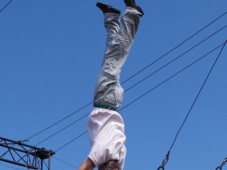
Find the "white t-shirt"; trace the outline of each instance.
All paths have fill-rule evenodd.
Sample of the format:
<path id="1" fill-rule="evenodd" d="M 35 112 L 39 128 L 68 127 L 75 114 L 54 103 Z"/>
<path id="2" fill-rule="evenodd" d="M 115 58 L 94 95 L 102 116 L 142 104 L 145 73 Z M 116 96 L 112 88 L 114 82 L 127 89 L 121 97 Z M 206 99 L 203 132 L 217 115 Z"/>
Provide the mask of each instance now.
<path id="1" fill-rule="evenodd" d="M 118 160 L 119 165 L 121 170 L 123 169 L 125 157 L 126 157 L 126 149 L 125 145 L 126 137 L 124 131 L 124 123 L 122 118 L 118 112 L 106 109 L 98 108 L 94 108 L 91 113 L 88 119 L 88 128 L 91 145 L 91 150 L 88 156 L 94 163 L 97 166 L 101 165 L 106 162 L 110 160 Z"/>

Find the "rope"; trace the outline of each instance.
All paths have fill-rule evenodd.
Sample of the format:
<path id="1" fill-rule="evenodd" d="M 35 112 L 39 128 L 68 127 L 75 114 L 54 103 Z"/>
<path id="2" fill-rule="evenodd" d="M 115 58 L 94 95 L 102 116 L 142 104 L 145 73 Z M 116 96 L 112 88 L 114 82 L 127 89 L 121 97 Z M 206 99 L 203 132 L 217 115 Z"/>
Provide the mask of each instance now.
<path id="1" fill-rule="evenodd" d="M 190 115 L 193 108 L 201 93 L 207 81 L 217 62 L 220 57 L 225 46 L 227 42 L 226 40 L 222 45 L 222 47 L 212 66 L 207 75 L 203 83 L 192 104 L 184 120 L 176 134 L 176 135 L 170 148 L 168 151 L 167 157 L 163 160 L 167 160 L 167 161 L 163 167 L 163 165 L 159 167 L 158 170 L 159 170 L 160 167 L 162 167 L 163 169 L 164 170 L 164 167 L 168 161 L 169 160 L 169 156 L 171 151 L 174 146 L 179 135 L 189 116 Z"/>
<path id="2" fill-rule="evenodd" d="M 217 62 L 220 57 L 220 55 L 221 55 L 224 48 L 227 42 L 226 40 L 224 44 L 223 44 L 221 49 L 218 55 L 211 68 L 206 77 L 204 82 L 199 90 L 199 91 L 190 108 L 184 120 L 177 133 L 172 144 L 170 148 L 170 150 L 172 149 L 177 139 L 179 134 L 183 127 L 191 112 L 193 108 L 201 93 L 207 81 L 210 76 L 210 75 L 214 68 Z"/>

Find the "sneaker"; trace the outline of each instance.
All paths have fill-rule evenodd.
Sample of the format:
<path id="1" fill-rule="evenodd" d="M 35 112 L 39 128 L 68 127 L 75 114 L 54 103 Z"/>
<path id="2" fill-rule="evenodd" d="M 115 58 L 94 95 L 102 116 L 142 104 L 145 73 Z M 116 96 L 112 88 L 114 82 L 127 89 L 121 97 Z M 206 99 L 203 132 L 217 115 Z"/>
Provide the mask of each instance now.
<path id="1" fill-rule="evenodd" d="M 127 6 L 131 7 L 135 9 L 142 14 L 140 15 L 143 16 L 144 14 L 144 13 L 140 6 L 137 6 L 135 0 L 124 0 L 124 2 L 126 5 Z"/>
<path id="2" fill-rule="evenodd" d="M 136 6 L 135 0 L 124 0 L 124 3 L 127 4 L 125 5 L 133 8 L 137 7 Z"/>
<path id="3" fill-rule="evenodd" d="M 98 2 L 96 5 L 103 13 L 113 13 L 120 14 L 120 11 L 117 9 L 116 9 L 109 5 Z"/>

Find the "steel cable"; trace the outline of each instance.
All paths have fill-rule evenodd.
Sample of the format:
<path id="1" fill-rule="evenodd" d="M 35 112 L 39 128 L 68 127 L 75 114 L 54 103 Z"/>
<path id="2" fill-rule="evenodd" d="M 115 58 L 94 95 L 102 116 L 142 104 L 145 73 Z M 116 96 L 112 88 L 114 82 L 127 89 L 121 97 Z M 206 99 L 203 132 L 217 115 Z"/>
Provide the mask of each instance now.
<path id="1" fill-rule="evenodd" d="M 167 161 L 164 165 L 159 166 L 159 168 L 156 170 L 159 170 L 161 166 L 161 168 L 164 170 L 164 168 L 169 159 L 170 153 L 172 149 L 175 144 L 178 137 L 182 129 L 191 113 L 191 112 L 194 107 L 194 106 L 198 99 L 203 89 L 215 66 L 223 51 L 223 49 L 224 49 L 227 42 L 226 40 L 220 47 L 222 47 L 212 66 L 209 71 L 202 85 L 199 90 L 199 91 L 196 96 L 195 99 L 194 99 L 192 104 L 182 123 L 175 136 L 172 144 L 167 153 L 167 155 L 164 160 L 168 160 Z"/>

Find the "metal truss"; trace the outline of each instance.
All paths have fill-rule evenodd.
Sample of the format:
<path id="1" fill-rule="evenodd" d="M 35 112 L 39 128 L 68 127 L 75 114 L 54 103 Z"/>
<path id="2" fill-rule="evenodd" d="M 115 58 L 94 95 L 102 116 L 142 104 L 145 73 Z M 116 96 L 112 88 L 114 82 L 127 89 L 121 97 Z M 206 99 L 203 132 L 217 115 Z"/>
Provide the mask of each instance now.
<path id="1" fill-rule="evenodd" d="M 0 161 L 6 162 L 12 164 L 28 168 L 29 169 L 40 170 L 44 170 L 44 168 L 50 170 L 50 157 L 55 154 L 53 151 L 49 150 L 45 150 L 45 148 L 40 148 L 33 146 L 28 145 L 24 143 L 21 141 L 15 141 L 1 137 L 0 138 Z"/>

